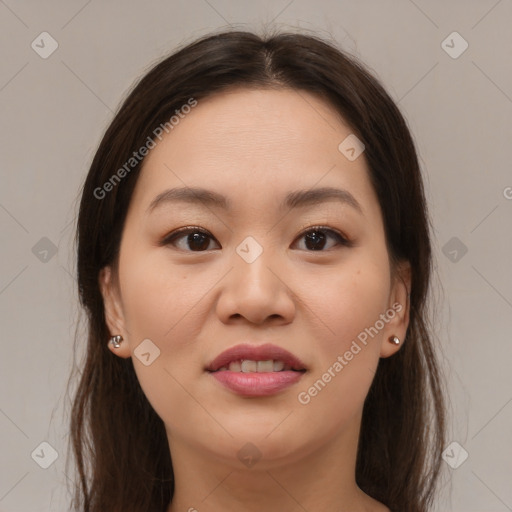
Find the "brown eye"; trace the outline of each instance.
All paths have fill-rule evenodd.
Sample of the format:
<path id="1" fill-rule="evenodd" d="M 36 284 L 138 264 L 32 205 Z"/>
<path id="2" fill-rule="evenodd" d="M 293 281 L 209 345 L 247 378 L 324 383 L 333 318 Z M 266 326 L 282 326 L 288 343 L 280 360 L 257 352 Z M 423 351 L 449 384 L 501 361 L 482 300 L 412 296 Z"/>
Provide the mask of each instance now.
<path id="1" fill-rule="evenodd" d="M 214 239 L 209 232 L 200 228 L 192 227 L 186 227 L 173 232 L 162 241 L 161 245 L 172 245 L 177 247 L 182 250 L 192 252 L 203 252 L 209 249 L 210 242 Z"/>
<path id="2" fill-rule="evenodd" d="M 351 246 L 350 242 L 338 232 L 331 229 L 320 226 L 315 226 L 302 233 L 301 238 L 305 239 L 305 250 L 312 251 L 323 251 L 328 243 L 329 238 L 336 241 L 338 245 Z"/>

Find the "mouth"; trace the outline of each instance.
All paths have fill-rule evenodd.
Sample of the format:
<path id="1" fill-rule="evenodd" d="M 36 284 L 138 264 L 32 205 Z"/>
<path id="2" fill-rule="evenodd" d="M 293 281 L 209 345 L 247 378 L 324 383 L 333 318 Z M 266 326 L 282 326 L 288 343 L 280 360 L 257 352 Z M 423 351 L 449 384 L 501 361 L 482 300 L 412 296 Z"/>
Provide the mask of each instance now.
<path id="1" fill-rule="evenodd" d="M 303 372 L 307 370 L 303 369 L 295 369 L 281 360 L 240 360 L 230 362 L 228 366 L 224 366 L 214 371 L 217 372 L 228 371 L 246 373 L 264 373 L 275 372 L 290 371 Z"/>
<path id="2" fill-rule="evenodd" d="M 211 372 L 219 372 L 226 371 L 246 373 L 267 373 L 287 371 L 305 372 L 307 369 L 302 361 L 288 351 L 275 345 L 267 344 L 258 346 L 249 344 L 241 344 L 228 349 L 215 358 L 204 370 Z"/>
<path id="3" fill-rule="evenodd" d="M 205 368 L 221 385 L 238 395 L 245 397 L 264 397 L 276 394 L 298 382 L 307 370 L 306 366 L 295 356 L 289 352 L 277 346 L 268 344 L 259 346 L 246 344 L 233 347 L 222 353 Z"/>

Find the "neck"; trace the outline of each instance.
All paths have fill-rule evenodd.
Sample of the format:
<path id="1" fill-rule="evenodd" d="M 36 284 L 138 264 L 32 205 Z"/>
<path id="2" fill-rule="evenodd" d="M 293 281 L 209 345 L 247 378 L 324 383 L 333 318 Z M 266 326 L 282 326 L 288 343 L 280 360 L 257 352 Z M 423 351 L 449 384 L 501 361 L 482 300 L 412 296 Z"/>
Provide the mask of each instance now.
<path id="1" fill-rule="evenodd" d="M 297 453 L 271 457 L 265 454 L 280 453 L 279 444 L 271 443 L 268 438 L 257 442 L 263 456 L 249 467 L 245 467 L 236 456 L 231 459 L 221 458 L 204 447 L 194 447 L 169 436 L 174 471 L 175 487 L 174 497 L 166 512 L 223 512 L 229 510 L 243 510 L 247 512 L 280 512 L 284 511 L 295 512 L 335 512 L 356 512 L 385 511 L 389 510 L 361 491 L 355 482 L 355 467 L 360 420 L 359 416 L 347 429 L 335 435 L 328 444 L 318 439 L 318 445 L 299 449 Z"/>

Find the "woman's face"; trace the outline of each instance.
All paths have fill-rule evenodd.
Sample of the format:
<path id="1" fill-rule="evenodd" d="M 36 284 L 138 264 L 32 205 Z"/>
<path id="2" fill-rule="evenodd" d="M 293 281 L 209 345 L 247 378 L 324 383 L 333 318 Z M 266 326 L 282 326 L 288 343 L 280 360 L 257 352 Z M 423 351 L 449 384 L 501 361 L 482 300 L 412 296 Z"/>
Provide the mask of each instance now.
<path id="1" fill-rule="evenodd" d="M 380 358 L 390 356 L 399 349 L 388 341 L 389 335 L 404 339 L 408 323 L 407 289 L 410 281 L 405 266 L 401 278 L 392 279 L 380 207 L 369 178 L 363 152 L 358 158 L 350 139 L 338 147 L 352 132 L 328 104 L 301 90 L 233 90 L 202 100 L 148 153 L 131 201 L 122 237 L 117 280 L 107 267 L 100 277 L 110 334 L 122 334 L 125 340 L 115 354 L 131 358 L 144 393 L 165 424 L 172 452 L 186 448 L 240 467 L 252 452 L 261 468 L 296 459 L 358 435 L 361 411 Z M 274 363 L 252 363 L 257 360 L 286 360 L 279 352 L 235 353 L 231 357 L 250 361 L 215 372 L 206 369 L 221 352 L 240 344 L 255 348 L 268 343 L 286 350 L 301 361 L 301 371 L 274 372 Z M 192 232 L 175 235 L 176 230 L 190 227 Z M 330 194 L 314 194 L 316 190 L 331 188 Z M 163 194 L 179 188 L 180 194 Z"/>

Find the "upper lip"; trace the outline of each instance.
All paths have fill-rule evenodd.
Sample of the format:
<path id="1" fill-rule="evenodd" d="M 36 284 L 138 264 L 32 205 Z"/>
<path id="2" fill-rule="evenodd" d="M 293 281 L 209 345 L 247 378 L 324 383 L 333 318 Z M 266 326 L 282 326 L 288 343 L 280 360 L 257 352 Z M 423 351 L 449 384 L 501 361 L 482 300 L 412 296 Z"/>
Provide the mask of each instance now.
<path id="1" fill-rule="evenodd" d="M 297 357 L 288 351 L 276 345 L 270 344 L 257 345 L 249 344 L 239 344 L 224 351 L 215 358 L 206 368 L 207 371 L 215 371 L 224 366 L 228 366 L 231 362 L 243 360 L 264 361 L 268 360 L 281 361 L 290 366 L 295 370 L 306 370 L 304 363 Z"/>

